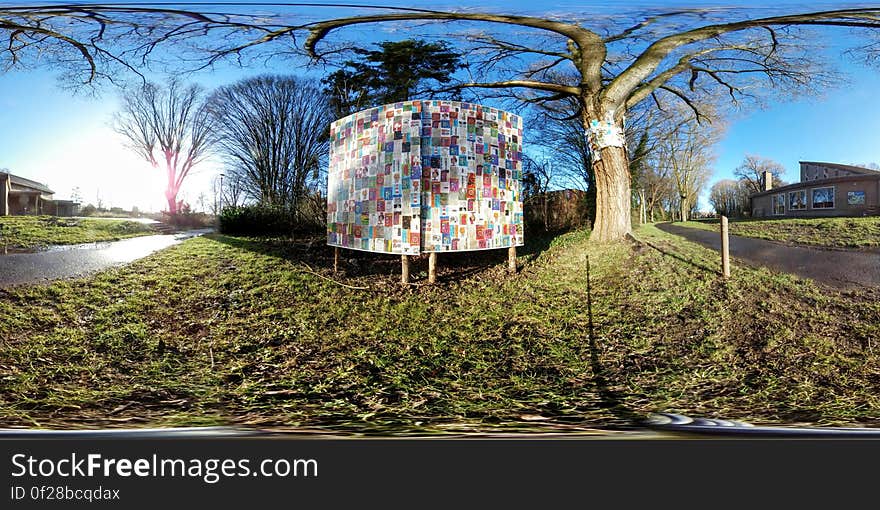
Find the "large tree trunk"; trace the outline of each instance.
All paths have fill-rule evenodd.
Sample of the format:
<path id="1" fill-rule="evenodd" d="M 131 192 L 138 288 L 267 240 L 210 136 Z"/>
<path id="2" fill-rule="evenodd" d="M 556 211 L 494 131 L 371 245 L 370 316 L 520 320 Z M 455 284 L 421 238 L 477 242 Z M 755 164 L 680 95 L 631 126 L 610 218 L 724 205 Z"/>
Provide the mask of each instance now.
<path id="1" fill-rule="evenodd" d="M 607 147 L 601 150 L 601 160 L 594 162 L 593 166 L 596 182 L 596 219 L 591 238 L 598 241 L 614 241 L 622 239 L 631 231 L 631 186 L 628 160 L 624 147 Z"/>
<path id="2" fill-rule="evenodd" d="M 591 165 L 590 164 L 591 171 L 587 173 L 587 189 L 585 198 L 586 204 L 586 213 L 591 225 L 595 224 L 596 214 L 596 190 L 595 175 L 593 174 Z"/>
<path id="3" fill-rule="evenodd" d="M 639 201 L 639 211 L 640 215 L 639 218 L 639 223 L 643 225 L 647 223 L 647 218 L 646 195 L 644 189 L 639 189 L 638 193 Z"/>
<path id="4" fill-rule="evenodd" d="M 177 208 L 176 194 L 172 194 L 170 190 L 166 190 L 165 194 L 168 205 L 168 211 L 170 215 L 174 215 L 178 213 Z"/>
<path id="5" fill-rule="evenodd" d="M 166 152 L 166 171 L 167 183 L 165 193 L 165 197 L 168 204 L 168 211 L 171 216 L 177 214 L 178 210 L 177 196 L 179 191 L 176 181 L 176 169 L 170 152 Z"/>
<path id="6" fill-rule="evenodd" d="M 601 242 L 622 240 L 631 232 L 631 180 L 628 157 L 623 142 L 623 118 L 611 114 L 591 115 L 586 108 L 582 116 L 592 152 L 596 156 L 592 157 L 592 167 L 595 178 L 596 198 L 596 216 L 591 236 L 592 240 Z M 601 127 L 598 134 L 591 129 L 592 122 L 599 118 L 613 123 L 612 133 L 603 135 Z"/>

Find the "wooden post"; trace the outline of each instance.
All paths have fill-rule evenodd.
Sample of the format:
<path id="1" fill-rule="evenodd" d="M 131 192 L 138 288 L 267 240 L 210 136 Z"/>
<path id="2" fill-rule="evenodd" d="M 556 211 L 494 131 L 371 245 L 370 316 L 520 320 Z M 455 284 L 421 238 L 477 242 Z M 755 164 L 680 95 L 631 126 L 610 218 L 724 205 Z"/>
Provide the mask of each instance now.
<path id="1" fill-rule="evenodd" d="M 516 245 L 511 245 L 508 250 L 508 270 L 512 273 L 516 273 L 517 269 L 516 256 Z"/>
<path id="2" fill-rule="evenodd" d="M 646 199 L 645 189 L 638 189 L 639 203 L 639 215 L 640 213 L 639 220 L 640 224 L 647 224 L 646 203 L 645 205 Z"/>
<path id="3" fill-rule="evenodd" d="M 401 284 L 408 284 L 410 280 L 410 261 L 408 255 L 404 254 L 405 255 L 401 255 L 402 270 L 401 277 Z"/>
<path id="4" fill-rule="evenodd" d="M 333 267 L 334 273 L 338 272 L 339 254 L 339 247 L 334 247 L 334 265 Z"/>
<path id="5" fill-rule="evenodd" d="M 729 246 L 728 227 L 728 218 L 722 215 L 720 219 L 721 243 L 722 274 L 725 279 L 730 277 Z"/>
<path id="6" fill-rule="evenodd" d="M 428 283 L 432 284 L 436 282 L 436 275 L 437 253 L 432 251 L 429 256 L 428 275 Z"/>

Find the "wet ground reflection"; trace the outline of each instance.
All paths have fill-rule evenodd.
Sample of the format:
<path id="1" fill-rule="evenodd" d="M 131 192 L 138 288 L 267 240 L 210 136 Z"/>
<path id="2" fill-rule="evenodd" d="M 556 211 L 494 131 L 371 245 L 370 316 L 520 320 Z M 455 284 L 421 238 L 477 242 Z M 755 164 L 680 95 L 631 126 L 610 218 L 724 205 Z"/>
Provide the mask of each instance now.
<path id="1" fill-rule="evenodd" d="M 159 250 L 179 243 L 186 239 L 211 232 L 213 229 L 198 229 L 170 235 L 158 235 L 138 237 L 112 242 L 104 242 L 52 247 L 44 251 L 33 253 L 12 253 L 0 256 L 0 286 L 5 286 L 43 282 L 82 275 L 139 259 Z"/>

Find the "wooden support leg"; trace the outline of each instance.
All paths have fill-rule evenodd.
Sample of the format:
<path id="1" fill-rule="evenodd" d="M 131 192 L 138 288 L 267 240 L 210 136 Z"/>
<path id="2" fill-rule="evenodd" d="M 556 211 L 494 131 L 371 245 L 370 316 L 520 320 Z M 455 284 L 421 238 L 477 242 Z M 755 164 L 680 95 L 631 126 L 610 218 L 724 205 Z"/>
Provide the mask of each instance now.
<path id="1" fill-rule="evenodd" d="M 432 251 L 429 256 L 428 279 L 428 283 L 432 284 L 436 282 L 436 275 L 437 253 Z"/>
<path id="2" fill-rule="evenodd" d="M 508 250 L 508 270 L 512 273 L 516 273 L 517 269 L 516 258 L 516 245 L 511 245 Z"/>
<path id="3" fill-rule="evenodd" d="M 334 273 L 338 272 L 339 256 L 339 247 L 334 247 L 334 265 L 333 267 Z"/>
<path id="4" fill-rule="evenodd" d="M 410 279 L 410 261 L 409 256 L 404 254 L 405 255 L 401 255 L 402 270 L 401 277 L 401 284 L 405 285 L 409 283 Z"/>

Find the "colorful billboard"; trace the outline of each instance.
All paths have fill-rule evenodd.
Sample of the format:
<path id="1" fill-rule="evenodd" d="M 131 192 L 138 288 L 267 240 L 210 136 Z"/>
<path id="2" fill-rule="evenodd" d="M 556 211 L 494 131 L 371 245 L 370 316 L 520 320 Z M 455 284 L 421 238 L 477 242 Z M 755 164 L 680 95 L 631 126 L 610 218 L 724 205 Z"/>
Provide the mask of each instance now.
<path id="1" fill-rule="evenodd" d="M 328 179 L 327 224 L 328 245 L 384 253 L 417 254 L 424 252 L 463 251 L 501 248 L 523 245 L 523 212 L 521 192 L 522 168 L 522 118 L 504 111 L 466 102 L 446 101 L 408 101 L 367 109 L 331 123 L 331 146 Z"/>

